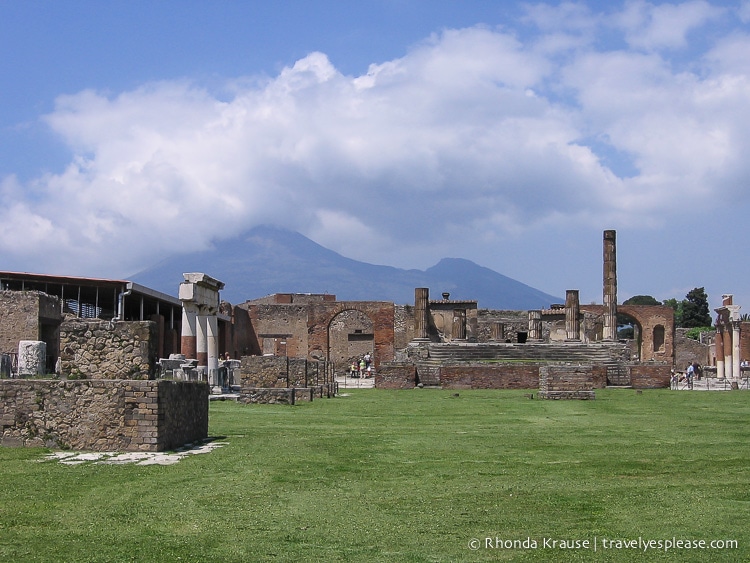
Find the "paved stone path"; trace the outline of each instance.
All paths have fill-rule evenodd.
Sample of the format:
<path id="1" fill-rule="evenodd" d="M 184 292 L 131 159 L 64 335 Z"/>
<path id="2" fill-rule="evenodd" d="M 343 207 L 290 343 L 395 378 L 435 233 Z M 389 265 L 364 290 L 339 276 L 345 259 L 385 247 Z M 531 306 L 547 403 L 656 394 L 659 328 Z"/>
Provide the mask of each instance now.
<path id="1" fill-rule="evenodd" d="M 374 388 L 374 377 L 370 378 L 353 378 L 346 376 L 336 376 L 336 381 L 339 385 L 339 390 L 346 389 L 369 388 Z"/>
<path id="2" fill-rule="evenodd" d="M 731 381 L 726 379 L 710 378 L 703 377 L 700 380 L 694 379 L 692 391 L 731 391 Z M 739 383 L 739 390 L 748 390 L 748 379 L 742 379 Z M 690 391 L 685 382 L 678 382 L 678 386 L 677 390 L 684 391 L 682 390 Z"/>
<path id="3" fill-rule="evenodd" d="M 179 448 L 173 452 L 78 452 L 66 451 L 54 452 L 46 456 L 40 461 L 56 461 L 68 465 L 78 465 L 86 463 L 101 464 L 172 465 L 189 456 L 209 453 L 215 449 L 224 446 L 226 442 L 207 441 L 190 447 Z"/>

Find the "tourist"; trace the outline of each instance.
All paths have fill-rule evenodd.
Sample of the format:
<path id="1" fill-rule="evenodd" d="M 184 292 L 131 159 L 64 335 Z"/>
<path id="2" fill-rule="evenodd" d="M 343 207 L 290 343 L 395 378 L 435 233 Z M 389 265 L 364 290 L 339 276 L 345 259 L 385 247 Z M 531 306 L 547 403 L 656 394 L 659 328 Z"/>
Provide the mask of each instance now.
<path id="1" fill-rule="evenodd" d="M 691 365 L 693 365 L 693 370 L 695 378 L 700 381 L 702 376 L 702 370 L 700 365 L 696 362 L 695 362 Z"/>
<path id="2" fill-rule="evenodd" d="M 364 377 L 366 366 L 366 364 L 364 358 L 362 358 L 359 363 L 359 369 L 360 377 Z"/>
<path id="3" fill-rule="evenodd" d="M 693 389 L 694 364 L 690 364 L 689 365 L 686 371 L 685 375 L 687 383 L 688 389 Z"/>

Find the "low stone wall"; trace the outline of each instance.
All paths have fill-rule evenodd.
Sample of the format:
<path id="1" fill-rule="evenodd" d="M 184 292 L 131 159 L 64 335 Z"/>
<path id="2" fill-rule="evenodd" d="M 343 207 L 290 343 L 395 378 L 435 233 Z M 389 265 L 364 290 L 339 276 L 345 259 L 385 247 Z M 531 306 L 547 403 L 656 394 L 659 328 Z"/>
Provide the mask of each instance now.
<path id="1" fill-rule="evenodd" d="M 122 321 L 114 322 L 95 320 L 72 319 L 64 321 L 60 327 L 60 351 L 61 375 L 73 379 L 150 379 L 156 377 L 158 333 L 156 323 L 149 321 Z"/>
<path id="2" fill-rule="evenodd" d="M 208 438 L 208 387 L 205 383 L 195 382 L 124 380 L 84 380 L 68 381 L 46 380 L 1 380 L 0 385 L 0 444 L 7 446 L 45 447 L 100 451 L 163 451 Z"/>
<path id="3" fill-rule="evenodd" d="M 246 404 L 281 404 L 294 405 L 300 402 L 311 402 L 316 398 L 329 398 L 334 396 L 337 392 L 337 388 L 335 384 L 328 384 L 319 386 L 303 388 L 301 387 L 277 388 L 243 388 L 237 401 Z"/>
<path id="4" fill-rule="evenodd" d="M 540 369 L 549 363 L 525 362 L 521 363 L 483 362 L 472 363 L 466 362 L 444 363 L 437 368 L 436 382 L 444 389 L 537 389 L 539 385 Z M 380 388 L 413 388 L 414 377 L 413 373 L 414 367 L 410 364 L 394 364 L 390 371 L 376 374 L 375 385 Z M 606 367 L 601 365 L 589 366 L 592 388 L 605 388 L 607 379 Z"/>
<path id="5" fill-rule="evenodd" d="M 326 362 L 310 361 L 306 359 L 290 358 L 283 356 L 243 356 L 241 360 L 240 373 L 240 384 L 241 388 L 255 389 L 260 388 L 289 388 L 294 387 L 303 388 L 330 383 L 333 379 L 327 377 Z"/>
<path id="6" fill-rule="evenodd" d="M 667 364 L 657 363 L 630 364 L 628 368 L 630 375 L 631 387 L 638 389 L 661 388 L 667 388 L 670 386 L 671 372 L 671 366 Z"/>
<path id="7" fill-rule="evenodd" d="M 538 398 L 543 399 L 594 399 L 593 380 L 592 365 L 585 366 L 550 365 L 539 368 L 539 389 Z"/>
<path id="8" fill-rule="evenodd" d="M 410 363 L 394 363 L 382 363 L 378 371 L 376 371 L 374 379 L 374 387 L 384 389 L 414 389 L 416 380 L 416 368 L 414 364 Z"/>

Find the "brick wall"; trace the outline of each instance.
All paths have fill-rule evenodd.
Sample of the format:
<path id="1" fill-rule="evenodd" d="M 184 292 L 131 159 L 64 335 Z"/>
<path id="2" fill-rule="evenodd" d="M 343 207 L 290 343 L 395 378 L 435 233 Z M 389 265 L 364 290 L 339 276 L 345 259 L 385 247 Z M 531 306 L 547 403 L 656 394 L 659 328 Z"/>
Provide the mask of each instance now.
<path id="1" fill-rule="evenodd" d="M 658 388 L 667 388 L 670 386 L 671 370 L 671 365 L 667 364 L 646 363 L 628 365 L 628 369 L 630 374 L 631 387 L 639 389 Z"/>
<path id="2" fill-rule="evenodd" d="M 412 389 L 415 387 L 416 375 L 416 369 L 414 364 L 405 362 L 401 363 L 394 362 L 381 364 L 380 369 L 375 373 L 374 384 L 376 388 L 387 389 Z"/>
<path id="3" fill-rule="evenodd" d="M 440 372 L 440 383 L 442 388 L 453 389 L 534 389 L 538 387 L 539 381 L 539 364 L 510 364 L 489 363 L 485 364 L 455 365 L 442 365 Z"/>
<path id="4" fill-rule="evenodd" d="M 134 322 L 113 322 L 97 320 L 70 319 L 64 321 L 60 327 L 60 348 L 61 374 L 69 378 L 104 379 L 147 379 L 155 377 L 158 345 L 158 337 L 156 324 L 150 321 Z"/>
<path id="5" fill-rule="evenodd" d="M 593 375 L 592 366 L 580 365 L 550 365 L 539 367 L 539 398 L 546 399 L 595 399 L 595 394 L 593 387 Z"/>
<path id="6" fill-rule="evenodd" d="M 100 451 L 164 451 L 208 437 L 208 385 L 200 382 L 121 380 L 87 380 L 67 381 L 45 380 L 1 380 L 0 385 L 0 444 L 7 446 L 22 446 L 63 448 Z"/>

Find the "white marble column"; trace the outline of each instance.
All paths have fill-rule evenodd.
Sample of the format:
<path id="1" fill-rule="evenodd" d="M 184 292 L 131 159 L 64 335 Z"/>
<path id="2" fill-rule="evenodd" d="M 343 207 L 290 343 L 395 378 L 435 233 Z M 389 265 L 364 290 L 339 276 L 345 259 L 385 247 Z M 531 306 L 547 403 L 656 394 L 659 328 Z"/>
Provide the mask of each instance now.
<path id="1" fill-rule="evenodd" d="M 732 377 L 737 380 L 739 380 L 741 376 L 741 354 L 740 325 L 740 321 L 732 320 L 732 325 Z"/>

